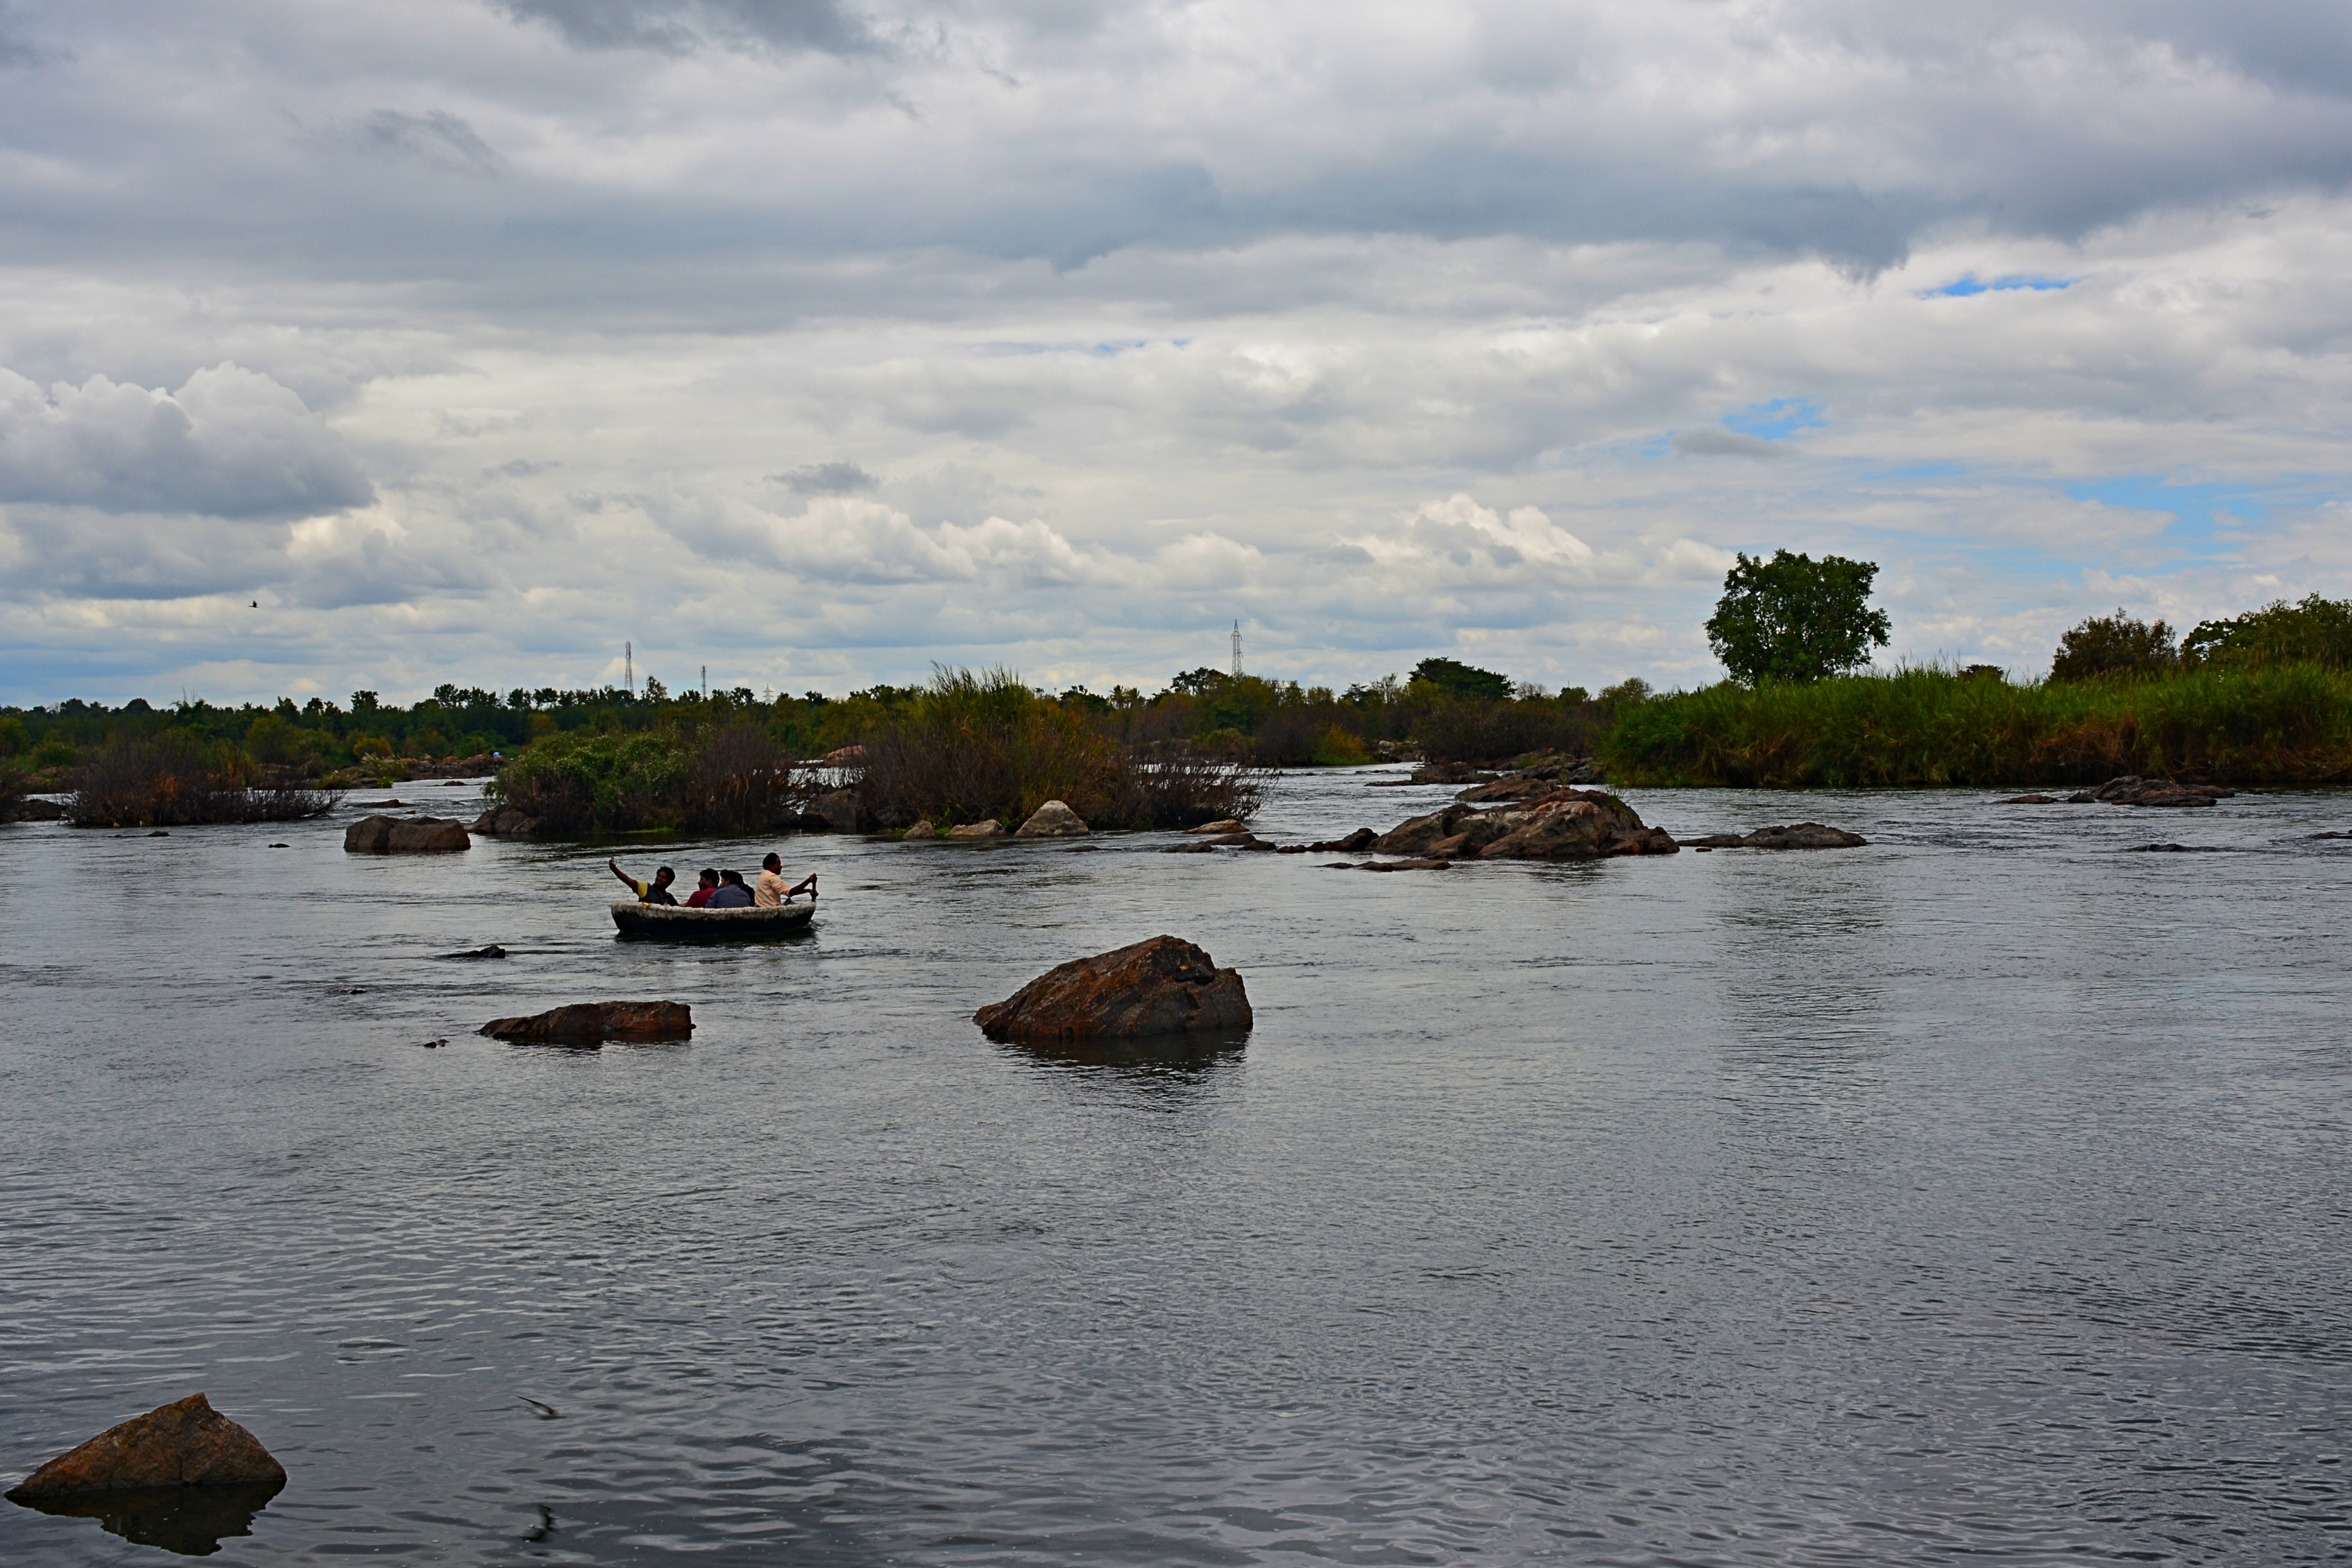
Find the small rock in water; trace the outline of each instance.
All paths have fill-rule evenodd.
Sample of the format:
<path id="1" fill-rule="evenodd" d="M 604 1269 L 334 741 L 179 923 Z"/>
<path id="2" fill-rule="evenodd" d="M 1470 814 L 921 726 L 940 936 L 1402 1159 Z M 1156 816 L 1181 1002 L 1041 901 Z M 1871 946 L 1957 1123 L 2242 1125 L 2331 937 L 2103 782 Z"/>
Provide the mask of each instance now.
<path id="1" fill-rule="evenodd" d="M 1364 826 L 1339 839 L 1318 842 L 1306 847 L 1311 850 L 1320 852 L 1337 852 L 1350 853 L 1359 852 L 1370 847 L 1380 836 L 1373 830 Z"/>
<path id="2" fill-rule="evenodd" d="M 618 1002 L 572 1005 L 538 1015 L 493 1020 L 478 1031 L 484 1036 L 506 1040 L 592 1043 L 604 1039 L 667 1040 L 688 1037 L 693 1028 L 688 1004 L 659 1001 L 640 1003 Z"/>
<path id="3" fill-rule="evenodd" d="M 1451 861 L 1442 858 L 1413 858 L 1387 861 L 1369 861 L 1357 868 L 1367 871 L 1388 872 L 1412 870 L 1440 870 L 1449 868 Z"/>
<path id="4" fill-rule="evenodd" d="M 1025 837 L 1063 837 L 1085 836 L 1091 832 L 1087 825 L 1067 804 L 1059 800 L 1048 800 L 1017 829 L 1014 836 Z"/>
<path id="5" fill-rule="evenodd" d="M 935 838 L 938 835 L 938 829 L 927 819 L 919 819 L 906 829 L 903 836 L 903 841 L 919 841 Z"/>
<path id="6" fill-rule="evenodd" d="M 472 845 L 465 825 L 453 819 L 430 818 L 399 819 L 372 815 L 347 827 L 344 845 L 346 852 L 380 854 L 468 850 Z"/>
<path id="7" fill-rule="evenodd" d="M 449 1042 L 446 1037 L 422 1042 L 423 1048 L 433 1049 L 446 1046 Z"/>
<path id="8" fill-rule="evenodd" d="M 199 1393 L 116 1426 L 44 1465 L 5 1496 L 19 1503 L 47 1497 L 134 1489 L 259 1483 L 281 1488 L 287 1479 L 284 1468 L 246 1428 L 212 1409 L 205 1394 Z"/>
<path id="9" fill-rule="evenodd" d="M 509 956 L 507 951 L 495 942 L 475 950 L 469 950 L 436 955 L 438 959 L 455 961 L 485 960 L 502 960 Z"/>
<path id="10" fill-rule="evenodd" d="M 1864 837 L 1815 823 L 1799 823 L 1757 829 L 1746 835 L 1717 834 L 1682 840 L 1691 847 L 1719 848 L 1748 847 L 1778 849 L 1799 849 L 1864 847 L 1870 842 Z"/>
<path id="11" fill-rule="evenodd" d="M 2352 831 L 2327 831 L 2308 836 L 2312 840 L 2331 840 L 2352 839 Z"/>
<path id="12" fill-rule="evenodd" d="M 2038 805 L 2057 804 L 2056 797 L 2038 793 L 2030 793 L 2000 800 L 1997 804 Z"/>
<path id="13" fill-rule="evenodd" d="M 2221 852 L 2218 847 L 2189 847 L 2176 843 L 2155 843 L 2147 845 L 2128 847 L 2126 852 L 2184 854 L 2189 853 Z"/>
<path id="14" fill-rule="evenodd" d="M 145 837 L 160 837 L 171 836 L 168 831 L 159 829 L 149 832 Z"/>
<path id="15" fill-rule="evenodd" d="M 1232 969 L 1218 969 L 1205 950 L 1166 934 L 1112 952 L 1064 963 L 1026 984 L 1004 1002 L 980 1007 L 973 1019 L 992 1039 L 1063 1040 L 1105 1037 L 1129 1038 L 1178 1033 L 1237 1031 L 1249 1028 L 1255 1020 L 1239 973 Z"/>
<path id="16" fill-rule="evenodd" d="M 1190 834 L 1205 836 L 1239 834 L 1246 831 L 1244 824 L 1235 819 L 1221 819 L 1200 825 L 1185 830 Z"/>
<path id="17" fill-rule="evenodd" d="M 946 837 L 954 839 L 984 839 L 1005 836 L 1005 831 L 999 821 L 992 818 L 947 829 Z"/>

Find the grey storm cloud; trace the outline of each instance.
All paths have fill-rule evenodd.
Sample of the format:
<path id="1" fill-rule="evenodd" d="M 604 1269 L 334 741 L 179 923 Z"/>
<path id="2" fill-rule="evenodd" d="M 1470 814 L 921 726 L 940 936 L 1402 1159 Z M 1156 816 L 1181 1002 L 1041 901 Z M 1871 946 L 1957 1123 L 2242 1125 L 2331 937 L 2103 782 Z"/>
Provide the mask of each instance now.
<path id="1" fill-rule="evenodd" d="M 830 0 L 499 0 L 504 10 L 520 18 L 550 23 L 574 47 L 595 48 L 636 48 L 679 55 L 709 42 L 739 48 L 750 45 L 779 49 L 808 49 L 844 54 L 871 49 L 873 42 L 863 22 Z"/>
<path id="2" fill-rule="evenodd" d="M 1680 455 L 1736 457 L 1769 460 L 1784 458 L 1794 455 L 1795 448 L 1785 443 L 1717 427 L 1702 427 L 1675 432 L 1670 438 L 1670 448 Z"/>
<path id="3" fill-rule="evenodd" d="M 82 507 L 110 513 L 198 514 L 228 519 L 295 519 L 317 516 L 366 504 L 374 498 L 372 487 L 341 441 L 286 386 L 231 363 L 194 373 L 175 394 L 93 377 L 78 385 L 61 384 L 47 391 L 14 372 L 0 369 L 0 501 Z"/>
<path id="4" fill-rule="evenodd" d="M 880 481 L 855 462 L 835 461 L 806 466 L 788 472 L 768 476 L 771 481 L 781 484 L 796 495 L 811 497 L 852 495 L 873 489 Z"/>

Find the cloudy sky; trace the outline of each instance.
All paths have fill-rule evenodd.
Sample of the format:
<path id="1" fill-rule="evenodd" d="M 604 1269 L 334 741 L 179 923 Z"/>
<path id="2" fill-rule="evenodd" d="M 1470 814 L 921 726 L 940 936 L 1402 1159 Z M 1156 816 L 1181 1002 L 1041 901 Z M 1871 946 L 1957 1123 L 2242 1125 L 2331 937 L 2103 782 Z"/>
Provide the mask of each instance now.
<path id="1" fill-rule="evenodd" d="M 2284 595 L 2352 594 L 2352 9 L 2334 0 L 1957 0 L 1933 6 L 1868 0 L 352 0 L 0 1 L 0 701 L 257 697 L 617 681 L 626 638 L 641 675 L 835 693 L 950 662 L 1011 665 L 1039 684 L 1145 684 L 1224 658 L 1236 618 L 1255 672 L 1346 683 L 1447 653 L 1547 685 L 1717 679 L 1700 629 L 1734 551 L 1787 547 L 1875 560 L 1898 658 L 1982 660 L 2038 673 L 2064 626 L 2117 605 L 2185 624 Z"/>

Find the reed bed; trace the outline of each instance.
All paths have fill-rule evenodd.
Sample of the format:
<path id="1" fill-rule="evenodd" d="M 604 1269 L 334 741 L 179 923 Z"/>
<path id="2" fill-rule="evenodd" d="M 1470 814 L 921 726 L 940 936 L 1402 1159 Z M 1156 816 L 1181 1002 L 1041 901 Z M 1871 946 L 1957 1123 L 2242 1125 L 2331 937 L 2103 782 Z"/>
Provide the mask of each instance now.
<path id="1" fill-rule="evenodd" d="M 117 733 L 76 774 L 76 787 L 66 807 L 67 821 L 82 827 L 150 827 L 294 821 L 320 817 L 332 810 L 338 797 L 334 792 L 281 784 L 255 787 L 246 775 L 241 758 L 181 731 L 166 731 L 150 736 Z"/>
<path id="2" fill-rule="evenodd" d="M 2203 668 L 2147 677 L 2019 685 L 1927 666 L 1792 686 L 1724 684 L 1625 708 L 1600 741 L 1600 755 L 1612 783 L 1648 787 L 1722 785 L 1767 787 L 1981 786 L 2094 783 L 2129 773 L 2250 784 L 2323 784 L 2352 782 L 2352 672 L 2306 664 L 2259 668 Z"/>

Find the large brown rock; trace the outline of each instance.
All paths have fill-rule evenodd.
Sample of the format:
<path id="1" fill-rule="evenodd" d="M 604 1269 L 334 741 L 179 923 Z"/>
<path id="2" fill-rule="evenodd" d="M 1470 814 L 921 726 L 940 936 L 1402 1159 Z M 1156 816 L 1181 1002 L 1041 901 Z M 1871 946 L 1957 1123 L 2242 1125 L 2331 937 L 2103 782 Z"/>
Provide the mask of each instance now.
<path id="1" fill-rule="evenodd" d="M 1180 939 L 1164 934 L 1113 952 L 1066 963 L 1029 983 L 1004 1002 L 982 1007 L 973 1018 L 992 1039 L 1068 1040 L 1246 1030 L 1255 1020 L 1240 975 L 1234 969 L 1218 969 L 1206 951 Z"/>
<path id="2" fill-rule="evenodd" d="M 688 1004 L 667 1001 L 649 1002 L 611 1002 L 572 1005 L 533 1016 L 496 1019 L 482 1026 L 478 1033 L 495 1038 L 521 1041 L 583 1043 L 605 1039 L 669 1040 L 688 1037 L 693 1028 Z"/>
<path id="3" fill-rule="evenodd" d="M 867 826 L 867 815 L 864 809 L 859 791 L 853 786 L 832 791 L 814 797 L 803 816 L 803 823 L 824 830 L 844 833 L 858 832 Z"/>
<path id="4" fill-rule="evenodd" d="M 43 1466 L 5 1495 L 9 1500 L 26 1502 L 43 1498 L 135 1489 L 243 1484 L 283 1487 L 287 1478 L 283 1467 L 247 1429 L 214 1410 L 202 1392 L 115 1426 Z"/>
<path id="5" fill-rule="evenodd" d="M 347 827 L 344 847 L 348 853 L 395 853 L 459 851 L 469 849 L 471 842 L 464 824 L 456 820 L 426 817 L 405 819 L 372 815 Z"/>
<path id="6" fill-rule="evenodd" d="M 469 832 L 495 836 L 528 836 L 536 831 L 539 820 L 511 805 L 494 805 L 483 812 L 469 827 Z"/>

